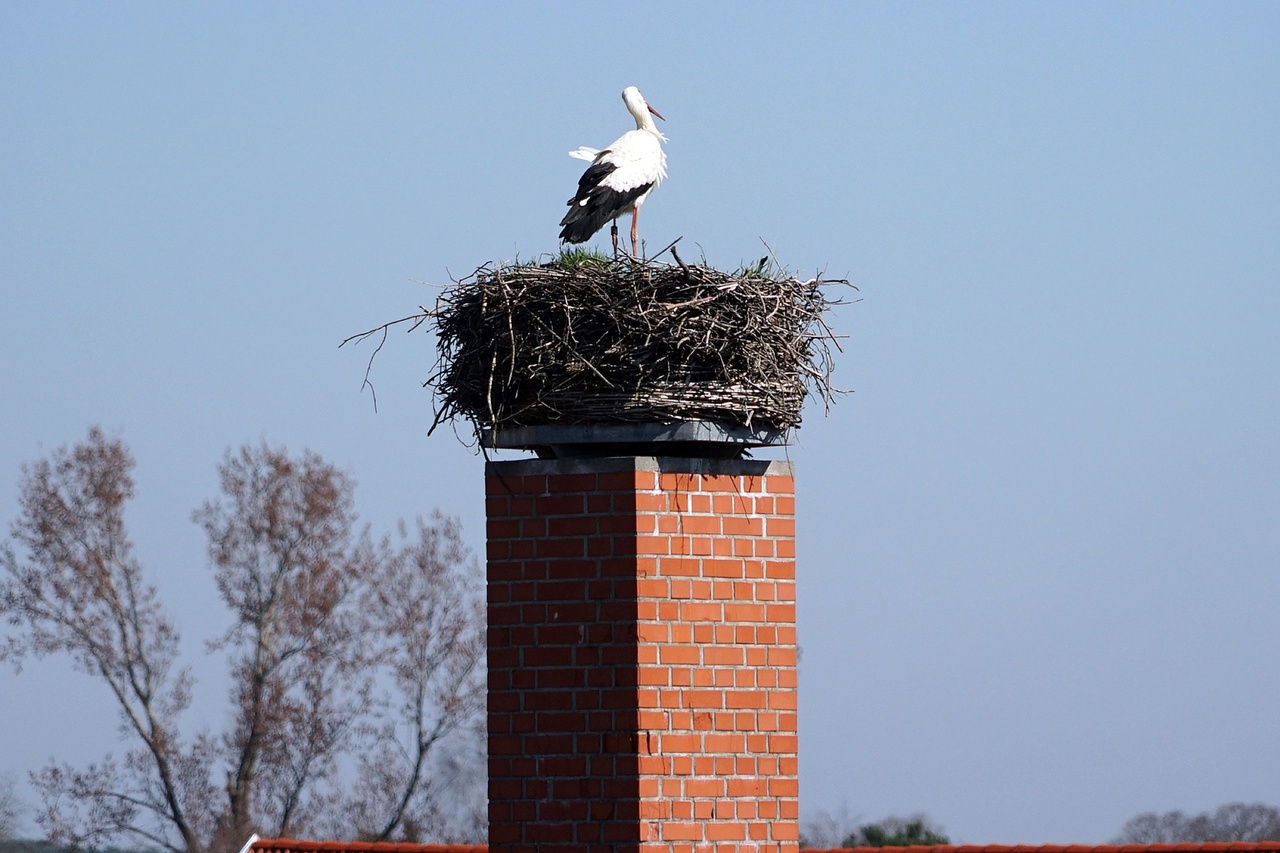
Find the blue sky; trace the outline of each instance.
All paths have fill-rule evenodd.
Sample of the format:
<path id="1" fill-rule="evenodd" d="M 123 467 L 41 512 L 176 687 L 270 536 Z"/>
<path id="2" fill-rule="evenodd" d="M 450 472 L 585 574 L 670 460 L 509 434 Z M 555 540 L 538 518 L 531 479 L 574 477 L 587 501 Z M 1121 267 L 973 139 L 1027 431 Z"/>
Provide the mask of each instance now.
<path id="1" fill-rule="evenodd" d="M 20 465 L 101 425 L 130 443 L 139 461 L 131 525 L 141 555 L 184 627 L 184 644 L 202 677 L 192 727 L 220 722 L 226 689 L 202 642 L 223 624 L 191 511 L 216 490 L 215 466 L 226 448 L 260 440 L 314 450 L 354 473 L 362 515 L 379 529 L 437 507 L 461 517 L 474 549 L 482 550 L 482 460 L 444 431 L 429 437 L 431 337 L 394 335 L 375 365 L 379 412 L 359 389 L 369 349 L 336 348 L 342 338 L 433 302 L 438 286 L 486 262 L 549 253 L 581 166 L 566 150 L 606 144 L 630 125 L 618 93 L 636 84 L 665 117 L 670 178 L 648 201 L 640 233 L 654 250 L 674 240 L 722 267 L 762 255 L 762 240 L 792 269 L 851 278 L 863 298 L 834 316 L 847 340 L 836 381 L 851 390 L 828 415 L 812 407 L 790 456 L 798 469 L 802 805 L 867 819 L 924 809 L 960 842 L 1104 842 L 1134 813 L 1280 798 L 1280 106 L 1280 7 L 1273 4 L 627 4 L 4 4 L 0 10 L 0 520 L 13 518 Z M 51 661 L 0 674 L 0 773 L 36 770 L 51 754 L 86 762 L 111 749 L 116 727 L 103 689 Z"/>

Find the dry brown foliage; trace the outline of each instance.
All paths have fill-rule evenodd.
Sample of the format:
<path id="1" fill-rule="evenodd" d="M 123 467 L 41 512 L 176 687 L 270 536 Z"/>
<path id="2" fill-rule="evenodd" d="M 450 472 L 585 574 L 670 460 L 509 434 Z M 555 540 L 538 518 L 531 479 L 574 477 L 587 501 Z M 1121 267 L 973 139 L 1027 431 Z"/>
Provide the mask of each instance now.
<path id="1" fill-rule="evenodd" d="M 483 704 L 483 618 L 477 568 L 462 542 L 457 523 L 439 515 L 377 542 L 356 525 L 352 479 L 311 452 L 298 457 L 264 445 L 229 453 L 220 468 L 222 496 L 198 510 L 219 592 L 231 615 L 230 628 L 210 646 L 227 654 L 233 678 L 227 730 L 184 738 L 179 724 L 190 699 L 190 675 L 177 665 L 178 632 L 133 555 L 122 512 L 133 491 L 133 459 L 126 446 L 94 428 L 86 441 L 25 467 L 10 544 L 0 545 L 0 615 L 9 626 L 0 645 L 0 658 L 19 664 L 28 656 L 67 655 L 80 669 L 109 686 L 122 722 L 127 754 L 83 767 L 54 762 L 32 777 L 43 802 L 36 819 L 51 839 L 78 847 L 124 842 L 183 853 L 234 851 L 253 833 L 280 836 L 330 831 L 377 841 L 415 835 L 434 840 L 474 840 L 474 833 L 450 824 L 428 773 L 446 736 L 475 722 Z"/>

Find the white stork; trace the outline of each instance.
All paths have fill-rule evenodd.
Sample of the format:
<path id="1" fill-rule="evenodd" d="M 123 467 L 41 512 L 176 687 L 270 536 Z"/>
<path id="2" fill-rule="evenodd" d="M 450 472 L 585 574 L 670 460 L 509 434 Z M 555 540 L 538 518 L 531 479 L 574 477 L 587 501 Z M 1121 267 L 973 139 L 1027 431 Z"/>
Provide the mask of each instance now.
<path id="1" fill-rule="evenodd" d="M 645 100 L 637 88 L 633 86 L 623 90 L 622 100 L 635 120 L 637 129 L 624 134 L 603 150 L 582 147 L 568 153 L 573 157 L 592 162 L 579 180 L 576 194 L 567 203 L 570 209 L 561 222 L 560 238 L 570 243 L 584 243 L 607 222 L 613 220 L 611 235 L 615 254 L 618 250 L 617 218 L 628 211 L 632 213 L 631 240 L 633 257 L 638 253 L 637 219 L 639 209 L 650 193 L 666 176 L 666 159 L 660 143 L 667 140 L 658 130 L 650 114 L 662 118 Z"/>

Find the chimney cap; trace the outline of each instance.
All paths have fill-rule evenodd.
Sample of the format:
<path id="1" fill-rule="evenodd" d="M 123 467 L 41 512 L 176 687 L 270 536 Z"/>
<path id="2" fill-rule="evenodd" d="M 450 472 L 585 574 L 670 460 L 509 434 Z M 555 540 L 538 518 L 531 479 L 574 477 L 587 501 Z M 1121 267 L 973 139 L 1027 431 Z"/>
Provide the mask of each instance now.
<path id="1" fill-rule="evenodd" d="M 630 455 L 655 456 L 697 456 L 721 458 L 737 458 L 748 448 L 790 445 L 791 431 L 772 427 L 751 427 L 708 421 L 677 421 L 673 422 L 558 424 L 513 427 L 502 429 L 484 429 L 481 434 L 481 444 L 488 449 L 522 449 L 536 451 L 542 458 L 567 458 Z"/>

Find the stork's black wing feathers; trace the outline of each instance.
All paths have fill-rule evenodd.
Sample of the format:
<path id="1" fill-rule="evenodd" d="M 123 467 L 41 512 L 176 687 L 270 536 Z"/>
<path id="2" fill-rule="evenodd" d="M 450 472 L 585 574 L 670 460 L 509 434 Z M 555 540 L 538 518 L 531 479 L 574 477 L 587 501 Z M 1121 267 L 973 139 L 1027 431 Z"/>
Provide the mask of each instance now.
<path id="1" fill-rule="evenodd" d="M 577 191 L 574 198 L 568 204 L 572 204 L 588 195 L 597 187 L 611 174 L 617 169 L 617 164 L 606 160 L 598 159 L 587 168 L 579 179 Z M 608 153 L 607 149 L 600 154 Z"/>
<path id="2" fill-rule="evenodd" d="M 567 202 L 570 209 L 561 222 L 560 239 L 570 243 L 581 243 L 586 241 L 606 223 L 628 210 L 633 201 L 653 187 L 652 182 L 620 191 L 602 185 L 603 181 L 617 169 L 615 164 L 598 160 L 586 169 L 579 181 L 577 194 Z"/>

